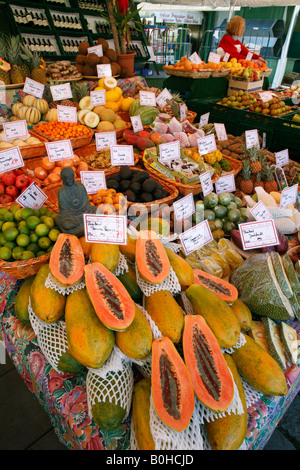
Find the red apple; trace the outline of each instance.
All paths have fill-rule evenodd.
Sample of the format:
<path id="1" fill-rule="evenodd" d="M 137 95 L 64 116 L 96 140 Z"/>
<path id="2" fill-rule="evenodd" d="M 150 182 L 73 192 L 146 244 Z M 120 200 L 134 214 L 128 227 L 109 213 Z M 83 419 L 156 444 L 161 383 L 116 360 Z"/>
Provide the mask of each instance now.
<path id="1" fill-rule="evenodd" d="M 12 185 L 10 185 L 5 188 L 5 194 L 12 197 L 12 198 L 16 198 L 19 194 L 19 193 L 18 189 L 14 186 Z"/>
<path id="2" fill-rule="evenodd" d="M 17 176 L 15 183 L 15 186 L 19 189 L 21 189 L 27 187 L 29 182 L 28 179 L 28 177 L 24 174 L 19 174 L 21 175 Z"/>

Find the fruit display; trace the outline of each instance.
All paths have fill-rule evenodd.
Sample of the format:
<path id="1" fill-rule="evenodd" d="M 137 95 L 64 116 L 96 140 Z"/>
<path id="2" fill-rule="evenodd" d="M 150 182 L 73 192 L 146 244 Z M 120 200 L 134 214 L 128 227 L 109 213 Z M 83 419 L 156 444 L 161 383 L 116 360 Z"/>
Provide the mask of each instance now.
<path id="1" fill-rule="evenodd" d="M 223 155 L 219 149 L 208 153 L 203 156 L 200 156 L 198 148 L 185 148 L 185 154 L 197 162 L 205 162 L 210 165 L 211 165 L 215 173 L 219 175 L 227 173 L 232 170 L 232 166 L 229 160 Z"/>
<path id="2" fill-rule="evenodd" d="M 35 128 L 36 131 L 50 140 L 58 140 L 71 139 L 86 136 L 90 134 L 90 129 L 83 125 L 69 122 L 52 121 L 50 122 L 41 122 L 36 125 Z"/>
<path id="3" fill-rule="evenodd" d="M 48 78 L 57 81 L 79 80 L 82 78 L 82 74 L 78 70 L 76 66 L 69 61 L 57 61 L 48 65 L 46 71 Z"/>
<path id="4" fill-rule="evenodd" d="M 266 102 L 264 102 L 261 100 L 256 100 L 255 103 L 250 106 L 249 111 L 260 114 L 269 115 L 275 117 L 280 116 L 282 115 L 290 112 L 292 108 L 283 101 L 281 101 L 279 97 L 275 97 L 270 100 Z"/>
<path id="5" fill-rule="evenodd" d="M 107 189 L 102 189 L 96 192 L 98 193 L 89 196 L 92 205 L 97 206 L 99 213 L 104 214 L 111 214 L 116 213 L 121 214 L 126 212 L 127 206 L 126 198 L 122 192 L 118 192 L 113 188 L 109 188 Z"/>
<path id="6" fill-rule="evenodd" d="M 28 175 L 21 169 L 18 169 L 7 172 L 0 174 L 0 203 L 1 205 L 10 203 L 16 200 L 18 197 L 28 186 L 34 182 L 38 183 L 38 180 L 32 175 Z"/>
<path id="7" fill-rule="evenodd" d="M 110 48 L 108 42 L 103 38 L 98 38 L 97 45 L 102 45 L 103 56 L 101 57 L 94 53 L 89 53 L 88 50 L 91 46 L 88 42 L 83 42 L 79 44 L 78 51 L 79 52 L 76 58 L 76 67 L 78 71 L 84 76 L 91 77 L 97 77 L 97 65 L 104 64 L 111 64 L 112 76 L 125 76 L 126 71 L 121 68 L 117 61 L 117 54 L 114 49 Z"/>
<path id="8" fill-rule="evenodd" d="M 26 120 L 28 126 L 34 125 L 40 122 L 49 111 L 49 107 L 48 102 L 44 99 L 40 98 L 36 98 L 31 95 L 27 94 L 23 96 L 22 102 L 16 102 L 12 105 L 11 110 L 13 117 L 9 120 Z"/>
<path id="9" fill-rule="evenodd" d="M 240 109 L 249 107 L 254 105 L 257 101 L 253 94 L 245 90 L 241 90 L 237 91 L 234 91 L 229 97 L 225 97 L 220 101 L 217 103 L 219 104 L 230 107 Z"/>
<path id="10" fill-rule="evenodd" d="M 225 234 L 229 234 L 231 230 L 238 228 L 238 225 L 245 222 L 247 218 L 246 209 L 242 207 L 242 200 L 232 193 L 222 193 L 218 195 L 212 191 L 211 193 L 204 197 L 203 201 L 204 209 L 204 218 L 209 221 L 210 228 L 215 239 L 223 238 Z"/>
<path id="11" fill-rule="evenodd" d="M 36 178 L 37 181 L 40 181 L 42 186 L 46 186 L 49 184 L 63 183 L 60 174 L 62 169 L 66 167 L 71 167 L 74 171 L 77 178 L 80 178 L 81 171 L 87 171 L 90 169 L 88 163 L 84 160 L 80 158 L 75 154 L 73 159 L 66 159 L 59 161 L 55 162 L 51 162 L 47 156 L 42 157 L 36 164 L 34 169 L 29 168 L 25 166 L 27 175 Z"/>
<path id="12" fill-rule="evenodd" d="M 2 150 L 10 148 L 17 146 L 23 148 L 23 147 L 27 148 L 34 145 L 41 145 L 42 141 L 37 137 L 32 136 L 22 139 L 16 139 L 12 141 L 7 141 L 5 137 L 4 131 L 0 132 L 0 150 Z"/>
<path id="13" fill-rule="evenodd" d="M 239 78 L 243 79 L 248 80 L 251 82 L 260 80 L 260 72 L 261 71 L 257 70 L 251 66 L 246 66 L 248 65 L 245 66 L 240 68 L 240 70 L 234 72 L 232 75 L 233 78 Z"/>
<path id="14" fill-rule="evenodd" d="M 0 236 L 0 259 L 7 262 L 11 262 L 31 259 L 51 252 L 60 232 L 55 223 L 55 218 L 56 214 L 43 207 L 37 211 L 29 208 L 23 208 L 19 205 L 15 205 L 8 209 L 4 207 L 0 208 L 1 231 Z"/>

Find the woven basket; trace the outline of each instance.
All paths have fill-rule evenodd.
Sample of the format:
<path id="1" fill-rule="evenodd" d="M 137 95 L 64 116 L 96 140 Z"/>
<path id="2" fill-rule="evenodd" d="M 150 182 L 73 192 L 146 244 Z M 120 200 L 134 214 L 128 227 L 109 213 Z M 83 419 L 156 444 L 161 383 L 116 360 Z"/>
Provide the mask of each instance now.
<path id="1" fill-rule="evenodd" d="M 18 279 L 24 279 L 31 276 L 36 275 L 40 267 L 44 264 L 49 263 L 50 259 L 50 253 L 48 253 L 39 257 L 26 260 L 10 262 L 0 260 L 0 270 L 5 272 L 14 277 Z M 49 211 L 58 213 L 57 207 L 52 204 L 47 200 L 44 205 Z M 5 205 L 1 205 L 0 207 L 9 209 L 13 206 L 18 204 L 14 202 Z"/>
<path id="2" fill-rule="evenodd" d="M 120 129 L 116 130 L 116 139 L 119 140 L 123 138 L 123 132 L 127 129 L 131 129 L 132 125 L 130 119 L 130 117 L 128 121 L 124 120 L 125 124 L 125 126 Z M 95 133 L 107 132 L 108 131 L 103 131 L 95 130 Z M 120 113 L 116 113 L 121 117 L 122 117 Z M 129 115 L 128 116 L 129 118 Z"/>
<path id="3" fill-rule="evenodd" d="M 235 178 L 237 176 L 242 169 L 242 163 L 241 161 L 231 157 L 223 154 L 223 159 L 225 159 L 229 161 L 231 165 L 231 171 L 225 174 L 234 174 Z"/>
<path id="4" fill-rule="evenodd" d="M 47 138 L 44 137 L 38 134 L 31 130 L 27 130 L 31 137 L 33 137 L 37 138 L 42 142 L 39 144 L 24 146 L 20 146 L 20 150 L 23 160 L 31 158 L 34 158 L 39 157 L 45 154 L 46 152 L 45 142 L 48 142 Z"/>
<path id="5" fill-rule="evenodd" d="M 214 71 L 212 73 L 212 77 L 223 77 L 228 75 L 232 72 L 231 71 L 230 69 L 224 69 L 226 70 Z"/>
<path id="6" fill-rule="evenodd" d="M 94 136 L 94 131 L 92 128 L 87 135 L 69 139 L 71 143 L 73 149 L 75 149 L 83 147 L 90 144 Z M 47 139 L 51 142 L 62 140 L 64 139 L 54 139 L 42 133 L 38 130 L 36 126 L 33 126 L 33 130 L 36 135 L 39 136 L 43 137 Z"/>
<path id="7" fill-rule="evenodd" d="M 270 76 L 270 73 L 271 75 L 273 69 L 266 69 L 268 70 L 261 71 L 260 74 L 262 77 L 266 77 Z"/>

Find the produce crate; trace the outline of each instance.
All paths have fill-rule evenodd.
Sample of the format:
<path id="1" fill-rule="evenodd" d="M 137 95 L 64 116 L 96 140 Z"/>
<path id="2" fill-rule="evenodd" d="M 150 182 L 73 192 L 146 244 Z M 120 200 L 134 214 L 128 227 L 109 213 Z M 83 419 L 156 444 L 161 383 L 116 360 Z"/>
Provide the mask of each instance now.
<path id="1" fill-rule="evenodd" d="M 264 83 L 264 78 L 259 79 L 261 80 L 256 81 L 252 81 L 244 79 L 239 79 L 232 76 L 231 76 L 229 81 L 228 88 L 227 96 L 231 96 L 232 95 L 234 91 L 245 90 L 249 92 L 254 91 L 261 91 Z"/>
<path id="2" fill-rule="evenodd" d="M 292 118 L 296 112 L 290 113 L 287 116 L 276 119 L 276 127 L 273 141 L 272 146 L 272 150 L 275 152 L 285 150 L 287 147 L 289 151 L 289 157 L 296 161 L 300 161 L 300 153 L 299 149 L 300 135 L 300 122 L 298 123 L 299 127 L 291 127 L 295 122 Z"/>

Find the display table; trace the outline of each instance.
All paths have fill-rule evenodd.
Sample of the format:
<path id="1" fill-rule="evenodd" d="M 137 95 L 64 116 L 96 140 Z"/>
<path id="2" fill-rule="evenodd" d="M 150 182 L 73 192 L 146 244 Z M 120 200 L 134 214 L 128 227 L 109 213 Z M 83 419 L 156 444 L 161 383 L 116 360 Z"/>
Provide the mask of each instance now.
<path id="1" fill-rule="evenodd" d="M 46 360 L 38 345 L 36 336 L 32 328 L 21 323 L 14 315 L 14 298 L 22 282 L 0 271 L 0 321 L 2 336 L 7 352 L 26 385 L 47 413 L 60 441 L 70 449 L 95 450 L 130 450 L 130 418 L 116 430 L 111 432 L 105 432 L 100 430 L 89 416 L 85 385 L 86 373 L 74 375 L 56 372 Z M 245 442 L 249 450 L 258 450 L 263 449 L 279 421 L 297 394 L 300 388 L 300 368 L 296 366 L 286 372 L 288 387 L 288 393 L 285 397 L 262 396 L 248 410 L 248 430 Z M 297 330 L 300 337 L 300 322 L 295 322 L 291 325 Z"/>

